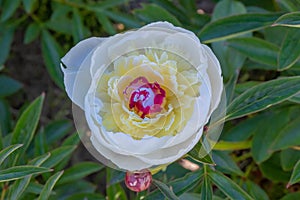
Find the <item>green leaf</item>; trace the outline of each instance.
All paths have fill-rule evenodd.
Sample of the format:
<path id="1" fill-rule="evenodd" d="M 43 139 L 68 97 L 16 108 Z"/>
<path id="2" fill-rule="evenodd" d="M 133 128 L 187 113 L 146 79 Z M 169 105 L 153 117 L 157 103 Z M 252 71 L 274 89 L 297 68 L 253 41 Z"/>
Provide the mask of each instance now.
<path id="1" fill-rule="evenodd" d="M 57 120 L 59 121 L 54 121 L 50 123 L 45 127 L 44 132 L 48 144 L 51 145 L 55 143 L 63 138 L 71 131 L 72 127 L 72 123 L 68 120 Z"/>
<path id="2" fill-rule="evenodd" d="M 188 156 L 192 158 L 194 160 L 198 162 L 211 165 L 215 165 L 215 164 L 210 154 L 206 152 L 204 148 L 202 148 L 202 146 L 201 142 L 198 142 L 194 147 L 188 154 Z M 204 155 L 201 154 L 206 154 Z"/>
<path id="3" fill-rule="evenodd" d="M 69 182 L 74 182 L 79 179 L 83 178 L 104 168 L 103 166 L 96 163 L 90 162 L 81 162 L 67 169 L 64 174 L 58 182 L 57 185 L 63 184 Z"/>
<path id="4" fill-rule="evenodd" d="M 300 8 L 300 2 L 297 0 L 282 0 L 277 3 L 283 7 L 283 9 L 284 9 L 290 12 L 294 12 L 299 10 Z"/>
<path id="5" fill-rule="evenodd" d="M 3 101 L 0 97 L 0 138 L 1 136 L 0 143 L 0 148 L 2 149 L 3 144 L 2 140 L 2 136 L 3 137 L 9 133 L 11 128 L 11 115 L 9 106 L 7 102 L 3 99 Z"/>
<path id="6" fill-rule="evenodd" d="M 141 24 L 139 20 L 138 20 L 134 17 L 130 15 L 120 12 L 114 11 L 114 12 L 106 10 L 101 11 L 101 13 L 102 13 L 108 17 L 116 22 L 123 23 L 126 27 L 131 28 L 137 28 L 141 26 Z"/>
<path id="7" fill-rule="evenodd" d="M 33 10 L 35 3 L 37 3 L 37 0 L 22 0 L 25 10 L 27 13 L 31 13 Z"/>
<path id="8" fill-rule="evenodd" d="M 22 143 L 25 145 L 22 149 L 22 153 L 24 153 L 28 147 L 32 139 L 38 124 L 41 112 L 45 94 L 42 94 L 42 95 L 35 99 L 23 112 L 18 121 L 12 134 L 12 144 L 17 144 Z"/>
<path id="9" fill-rule="evenodd" d="M 66 200 L 105 200 L 106 198 L 100 194 L 88 193 L 81 193 L 77 194 L 74 194 L 68 197 Z"/>
<path id="10" fill-rule="evenodd" d="M 116 31 L 114 27 L 112 22 L 108 19 L 108 17 L 101 12 L 97 12 L 99 13 L 96 13 L 97 19 L 102 26 L 105 31 L 109 34 L 112 35 L 116 34 Z"/>
<path id="11" fill-rule="evenodd" d="M 38 198 L 38 200 L 47 200 L 51 193 L 51 192 L 59 178 L 62 176 L 63 172 L 64 171 L 59 171 L 61 172 L 58 172 L 51 176 L 47 181 L 45 185 Z"/>
<path id="12" fill-rule="evenodd" d="M 83 23 L 82 20 L 80 13 L 78 9 L 74 8 L 73 10 L 72 27 L 72 33 L 74 41 L 74 43 L 77 43 L 83 39 L 84 39 L 84 30 L 85 28 Z"/>
<path id="13" fill-rule="evenodd" d="M 157 21 L 167 21 L 175 25 L 176 26 L 180 26 L 181 24 L 176 17 L 167 11 L 163 8 L 154 4 L 143 4 L 143 8 L 134 10 L 134 14 L 140 18 L 142 20 L 147 23 L 149 23 Z"/>
<path id="14" fill-rule="evenodd" d="M 234 96 L 234 92 L 237 81 L 239 74 L 239 70 L 236 70 L 231 76 L 229 80 L 228 81 L 225 86 L 226 98 L 226 103 L 229 104 L 232 100 Z"/>
<path id="15" fill-rule="evenodd" d="M 0 182 L 4 182 L 18 179 L 22 178 L 26 176 L 35 174 L 39 174 L 52 171 L 52 170 L 48 168 L 26 165 L 24 166 L 16 166 L 6 169 L 0 171 Z"/>
<path id="16" fill-rule="evenodd" d="M 27 44 L 28 44 L 38 38 L 39 34 L 40 36 L 41 29 L 39 24 L 35 22 L 33 22 L 27 26 L 25 33 L 24 39 L 24 43 Z"/>
<path id="17" fill-rule="evenodd" d="M 205 173 L 204 172 L 203 180 L 201 188 L 201 200 L 211 200 L 213 195 L 212 186 L 210 180 L 206 171 L 207 166 L 204 165 L 204 169 Z"/>
<path id="18" fill-rule="evenodd" d="M 283 169 L 283 170 L 288 171 L 292 170 L 294 166 L 300 158 L 300 152 L 299 150 L 289 149 L 285 149 L 280 152 L 280 157 L 281 165 Z"/>
<path id="19" fill-rule="evenodd" d="M 300 199 L 300 192 L 296 192 L 294 193 L 290 193 L 286 195 L 282 198 L 279 200 L 293 200 Z"/>
<path id="20" fill-rule="evenodd" d="M 0 91 L 0 97 L 10 96 L 11 95 L 15 93 L 22 88 L 22 84 L 19 82 L 9 77 L 4 75 L 0 75 L 0 86 L 1 84 Z"/>
<path id="21" fill-rule="evenodd" d="M 291 177 L 289 181 L 288 185 L 292 185 L 296 183 L 300 182 L 300 160 L 298 160 L 298 161 L 294 167 Z"/>
<path id="22" fill-rule="evenodd" d="M 198 171 L 188 173 L 183 177 L 176 179 L 168 183 L 169 186 L 173 188 L 172 189 L 175 194 L 175 195 L 179 196 L 188 191 L 193 189 L 196 185 L 198 185 L 200 181 L 203 176 L 203 170 L 196 170 Z M 155 190 L 147 195 L 145 198 L 146 200 L 150 200 L 154 199 L 158 200 L 160 199 L 164 199 L 164 195 L 158 190 Z"/>
<path id="23" fill-rule="evenodd" d="M 46 154 L 36 157 L 28 162 L 29 165 L 32 165 L 39 166 L 43 163 L 50 157 L 50 153 L 46 153 Z"/>
<path id="24" fill-rule="evenodd" d="M 5 26 L 5 25 L 0 23 L 1 27 L 0 32 L 1 37 L 0 38 L 0 47 L 1 51 L 0 58 L 0 65 L 4 64 L 9 54 L 10 50 L 14 35 L 14 31 L 15 27 L 11 26 Z M 9 0 L 6 1 L 10 2 Z"/>
<path id="25" fill-rule="evenodd" d="M 274 22 L 273 26 L 281 26 L 298 27 L 299 29 L 300 25 L 300 12 L 298 11 L 299 12 L 294 12 L 285 14 L 281 16 Z"/>
<path id="26" fill-rule="evenodd" d="M 235 98 L 232 103 L 228 106 L 226 120 L 230 120 L 263 110 L 271 106 L 279 103 L 287 99 L 296 94 L 300 91 L 300 79 L 299 75 L 294 77 L 287 77 L 269 81 L 258 85 L 251 88 L 247 90 L 242 94 Z"/>
<path id="27" fill-rule="evenodd" d="M 41 165 L 44 167 L 46 167 L 51 168 L 55 166 L 63 160 L 75 150 L 76 146 L 65 146 L 52 150 L 50 153 L 50 158 L 49 158 Z"/>
<path id="28" fill-rule="evenodd" d="M 300 29 L 294 28 L 296 29 L 291 29 L 293 28 L 289 29 L 283 42 L 282 43 L 278 58 L 278 70 L 285 70 L 291 67 L 299 60 L 300 56 L 300 39 L 299 41 L 300 35 Z"/>
<path id="29" fill-rule="evenodd" d="M 61 48 L 54 38 L 50 35 L 48 31 L 44 30 L 42 32 L 42 51 L 45 62 L 46 67 L 53 81 L 62 89 L 64 88 L 63 83 L 63 78 L 62 73 L 60 69 L 60 59 L 62 55 L 62 52 Z"/>
<path id="30" fill-rule="evenodd" d="M 259 114 L 258 115 L 247 118 L 240 122 L 241 123 L 236 124 L 229 129 L 224 131 L 221 135 L 221 136 L 220 140 L 236 142 L 240 141 L 244 141 L 250 138 L 260 126 L 262 123 L 265 116 L 266 115 Z"/>
<path id="31" fill-rule="evenodd" d="M 77 133 L 74 133 L 72 134 L 67 138 L 63 141 L 62 146 L 66 146 L 73 145 L 73 146 L 78 145 L 78 144 L 80 141 L 80 139 Z"/>
<path id="32" fill-rule="evenodd" d="M 278 153 L 274 153 L 271 157 L 271 158 L 264 162 L 259 165 L 259 167 L 264 177 L 265 177 L 273 181 L 282 181 L 286 182 L 289 180 L 290 174 L 289 172 L 285 172 L 281 167 L 280 162 L 280 154 Z"/>
<path id="33" fill-rule="evenodd" d="M 228 46 L 236 50 L 250 58 L 252 60 L 260 63 L 269 65 L 273 66 L 277 66 L 277 56 L 279 51 L 279 47 L 271 43 L 261 39 L 253 37 L 249 38 L 238 38 L 232 39 L 228 41 Z"/>
<path id="34" fill-rule="evenodd" d="M 8 147 L 7 147 L 4 149 L 0 151 L 0 167 L 2 163 L 12 152 L 13 152 L 22 146 L 24 145 L 22 144 L 14 144 L 16 145 L 12 145 Z"/>
<path id="35" fill-rule="evenodd" d="M 253 155 L 254 160 L 258 163 L 260 163 L 266 160 L 271 156 L 274 151 L 272 147 L 274 142 L 274 140 L 277 136 L 280 129 L 281 130 L 289 121 L 289 114 L 290 110 L 283 110 L 282 112 L 276 113 L 266 113 L 266 114 L 263 119 L 263 123 L 258 124 L 259 128 L 255 131 L 253 138 L 251 150 Z M 272 126 L 264 126 L 264 124 L 272 124 Z M 263 142 L 264 145 L 262 145 L 262 140 Z"/>
<path id="36" fill-rule="evenodd" d="M 165 184 L 157 180 L 153 180 L 153 184 L 160 190 L 167 199 L 174 200 L 179 200 L 179 199 L 169 187 Z"/>
<path id="37" fill-rule="evenodd" d="M 285 124 L 287 125 L 279 131 L 279 132 L 273 140 L 273 144 L 272 148 L 274 151 L 277 150 L 284 149 L 292 146 L 296 146 L 300 144 L 300 136 L 299 132 L 300 126 L 300 118 L 296 118 Z"/>
<path id="38" fill-rule="evenodd" d="M 83 180 L 75 182 L 69 183 L 68 183 L 61 185 L 60 185 L 56 187 L 55 192 L 56 196 L 62 199 L 65 199 L 77 193 L 96 193 L 96 185 L 88 181 Z M 122 200 L 121 198 L 120 200 Z M 99 187 L 99 184 L 98 185 Z"/>
<path id="39" fill-rule="evenodd" d="M 221 0 L 223 1 L 219 1 L 214 8 L 214 10 L 212 16 L 212 21 L 213 21 L 229 16 L 236 14 L 243 14 L 247 12 L 245 6 L 240 2 L 233 0 Z"/>
<path id="40" fill-rule="evenodd" d="M 248 180 L 243 184 L 243 189 L 244 187 L 245 191 L 247 191 L 249 195 L 253 196 L 255 200 L 269 200 L 269 198 L 265 191 L 259 186 L 257 185 L 253 182 L 249 180 Z"/>
<path id="41" fill-rule="evenodd" d="M 240 176 L 244 176 L 244 174 L 236 164 L 230 156 L 226 152 L 222 151 L 213 151 L 213 158 L 215 161 L 216 165 L 216 169 L 219 169 L 225 173 L 233 173 Z"/>
<path id="42" fill-rule="evenodd" d="M 127 200 L 127 197 L 125 192 L 122 186 L 118 183 L 117 184 L 111 185 L 109 185 L 106 189 L 106 194 L 108 199 L 114 199 Z M 109 183 L 112 178 L 112 174 L 113 170 L 114 169 L 106 168 L 106 182 Z"/>
<path id="43" fill-rule="evenodd" d="M 123 4 L 129 0 L 102 0 L 104 1 L 93 3 L 91 3 L 88 7 L 95 10 L 95 9 L 99 10 L 103 10 L 107 9 L 112 8 L 121 4 Z"/>
<path id="44" fill-rule="evenodd" d="M 233 181 L 224 175 L 216 171 L 209 170 L 209 171 L 208 175 L 214 184 L 227 196 L 232 199 L 236 199 L 253 200 L 253 198 L 247 194 L 244 190 Z"/>
<path id="45" fill-rule="evenodd" d="M 222 40 L 231 38 L 250 32 L 261 29 L 272 24 L 280 15 L 277 13 L 268 14 L 256 13 L 249 14 L 244 14 L 231 16 L 217 20 L 208 24 L 200 31 L 199 36 L 202 42 L 209 43 Z"/>
<path id="46" fill-rule="evenodd" d="M 21 179 L 16 180 L 13 185 L 10 186 L 8 195 L 8 199 L 20 199 L 20 198 L 25 191 L 29 184 L 30 183 L 31 175 L 28 175 Z"/>
<path id="47" fill-rule="evenodd" d="M 5 0 L 3 4 L 2 9 L 1 8 L 2 13 L 0 21 L 3 22 L 9 19 L 15 12 L 19 6 L 21 2 L 21 0 L 14 0 L 13 2 L 9 0 Z"/>

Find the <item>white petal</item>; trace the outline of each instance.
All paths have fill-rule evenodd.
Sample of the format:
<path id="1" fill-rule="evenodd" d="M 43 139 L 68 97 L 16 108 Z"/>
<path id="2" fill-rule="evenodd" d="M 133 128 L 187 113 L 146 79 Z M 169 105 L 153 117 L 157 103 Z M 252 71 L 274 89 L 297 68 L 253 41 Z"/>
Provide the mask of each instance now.
<path id="1" fill-rule="evenodd" d="M 143 162 L 143 161 L 135 157 L 128 155 L 124 155 L 116 153 L 107 148 L 102 145 L 98 138 L 97 139 L 93 133 L 90 139 L 93 145 L 99 153 L 108 159 L 121 169 L 131 171 L 146 169 L 151 167 L 152 165 L 153 164 Z"/>
<path id="2" fill-rule="evenodd" d="M 188 34 L 188 35 L 196 41 L 199 41 L 198 37 L 192 32 L 188 30 L 184 29 L 180 27 L 177 27 L 170 23 L 165 21 L 166 22 L 155 22 L 147 25 L 141 28 L 140 30 L 146 30 L 161 29 L 161 31 L 165 31 L 172 30 L 174 32 L 179 32 Z"/>
<path id="3" fill-rule="evenodd" d="M 208 64 L 207 73 L 208 73 L 212 89 L 212 98 L 211 105 L 210 110 L 211 108 L 210 114 L 216 109 L 220 102 L 223 89 L 223 78 L 221 74 L 221 68 L 219 62 L 216 57 L 208 46 L 204 45 L 203 46 L 204 48 L 208 57 Z"/>
<path id="4" fill-rule="evenodd" d="M 64 74 L 64 82 L 66 91 L 71 100 L 76 104 L 83 109 L 84 107 L 84 99 L 90 85 L 91 81 L 90 69 L 91 63 L 91 57 L 93 50 L 96 46 L 101 44 L 101 42 L 105 39 L 101 38 L 94 38 L 96 37 L 84 40 L 80 42 L 67 53 L 62 59 L 64 66 L 60 65 Z M 68 68 L 63 67 L 65 66 Z"/>
<path id="5" fill-rule="evenodd" d="M 63 72 L 68 72 L 72 71 L 74 72 L 78 71 L 81 65 L 89 53 L 97 46 L 102 43 L 105 39 L 106 38 L 102 38 L 92 37 L 87 39 L 86 39 L 79 42 L 77 45 L 70 49 L 70 50 L 61 60 L 67 68 L 62 67 Z"/>

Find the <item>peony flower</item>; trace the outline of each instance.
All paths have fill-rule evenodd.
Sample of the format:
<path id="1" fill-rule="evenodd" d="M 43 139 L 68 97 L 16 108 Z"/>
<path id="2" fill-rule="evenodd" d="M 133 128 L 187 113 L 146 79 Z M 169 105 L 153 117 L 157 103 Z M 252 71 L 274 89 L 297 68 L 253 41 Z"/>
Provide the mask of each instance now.
<path id="1" fill-rule="evenodd" d="M 64 74 L 64 82 L 67 93 L 71 100 L 83 110 L 90 132 L 89 140 L 96 152 L 108 160 L 120 169 L 130 171 L 147 169 L 171 163 L 183 156 L 195 146 L 202 135 L 204 126 L 209 120 L 212 113 L 217 107 L 220 101 L 223 87 L 220 65 L 210 48 L 200 43 L 199 39 L 191 32 L 182 28 L 176 27 L 167 22 L 155 22 L 136 30 L 130 31 L 105 38 L 94 37 L 81 41 L 62 58 L 62 70 Z"/>

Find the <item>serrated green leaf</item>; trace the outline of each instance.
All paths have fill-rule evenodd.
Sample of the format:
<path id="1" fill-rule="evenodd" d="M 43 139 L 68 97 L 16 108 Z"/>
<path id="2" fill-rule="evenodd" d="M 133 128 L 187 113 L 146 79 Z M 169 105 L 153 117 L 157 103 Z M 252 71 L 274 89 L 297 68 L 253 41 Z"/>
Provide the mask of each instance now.
<path id="1" fill-rule="evenodd" d="M 0 47 L 1 51 L 0 58 L 0 65 L 4 64 L 9 54 L 11 47 L 11 45 L 13 40 L 15 27 L 11 26 L 5 26 L 5 24 L 0 24 L 2 26 L 0 30 L 0 36 L 1 34 L 0 41 Z"/>
<path id="2" fill-rule="evenodd" d="M 50 195 L 52 190 L 54 187 L 56 183 L 62 175 L 63 173 L 63 171 L 59 171 L 61 172 L 58 172 L 51 176 L 47 181 L 45 185 L 38 198 L 38 200 L 47 200 Z"/>
<path id="3" fill-rule="evenodd" d="M 215 165 L 215 164 L 210 154 L 206 152 L 204 148 L 203 148 L 201 143 L 199 141 L 194 147 L 188 154 L 188 156 L 192 158 L 194 160 L 198 162 L 205 163 L 203 164 Z M 204 155 L 200 155 L 204 152 L 207 154 Z"/>
<path id="4" fill-rule="evenodd" d="M 13 152 L 22 146 L 24 145 L 22 144 L 14 144 L 16 145 L 12 145 L 8 147 L 7 147 L 4 149 L 0 151 L 0 167 L 2 163 L 12 152 Z"/>
<path id="5" fill-rule="evenodd" d="M 300 56 L 300 39 L 299 41 L 300 35 L 300 29 L 296 28 L 293 28 L 289 29 L 283 42 L 282 43 L 280 51 L 278 57 L 278 70 L 285 70 L 291 67 L 299 60 Z"/>
<path id="6" fill-rule="evenodd" d="M 0 88 L 0 97 L 4 97 L 9 96 L 15 93 L 22 88 L 22 84 L 19 82 L 9 77 L 4 75 L 0 75 L 0 83 L 1 87 Z"/>
<path id="7" fill-rule="evenodd" d="M 298 11 L 299 12 L 294 12 L 285 14 L 281 16 L 274 22 L 273 26 L 281 26 L 298 27 L 299 29 L 300 25 L 300 12 Z"/>
<path id="8" fill-rule="evenodd" d="M 296 94 L 300 91 L 300 79 L 299 75 L 294 77 L 289 77 L 281 78 L 269 81 L 266 82 L 253 87 L 247 90 L 242 94 L 235 98 L 232 103 L 228 106 L 226 120 L 230 120 L 263 110 L 271 106 L 279 103 L 287 99 Z"/>
<path id="9" fill-rule="evenodd" d="M 208 175 L 214 184 L 227 196 L 232 199 L 236 199 L 253 200 L 253 198 L 247 194 L 244 190 L 233 181 L 224 175 L 216 171 L 209 170 L 209 171 Z"/>
<path id="10" fill-rule="evenodd" d="M 3 22 L 9 19 L 15 12 L 19 6 L 21 2 L 21 0 L 17 0 L 13 1 L 13 2 L 9 0 L 5 0 L 3 4 L 3 6 L 1 10 L 2 10 L 1 20 L 0 21 Z"/>
<path id="11" fill-rule="evenodd" d="M 28 147 L 32 139 L 38 124 L 41 112 L 45 94 L 43 94 L 37 98 L 25 109 L 17 122 L 17 123 L 13 132 L 12 135 L 11 143 L 14 144 L 18 144 L 20 143 L 25 144 L 24 145 L 21 152 L 24 153 Z"/>
<path id="12" fill-rule="evenodd" d="M 177 26 L 180 26 L 181 24 L 176 17 L 167 11 L 163 8 L 154 4 L 143 4 L 143 8 L 134 10 L 134 14 L 144 21 L 144 22 L 148 23 L 164 20 L 162 21 L 167 21 Z"/>
<path id="13" fill-rule="evenodd" d="M 42 52 L 44 59 L 46 67 L 53 81 L 62 89 L 64 88 L 63 83 L 63 78 L 62 73 L 60 69 L 60 59 L 62 55 L 62 50 L 58 43 L 57 42 L 50 34 L 47 30 L 43 30 L 42 33 Z"/>
<path id="14" fill-rule="evenodd" d="M 196 170 L 198 171 L 188 173 L 183 177 L 176 179 L 168 183 L 169 186 L 172 187 L 173 192 L 178 196 L 182 195 L 182 194 L 191 190 L 199 183 L 203 176 L 203 170 Z M 147 195 L 145 198 L 146 200 L 150 200 L 154 199 L 159 200 L 164 199 L 164 195 L 158 190 L 155 190 Z"/>
<path id="15" fill-rule="evenodd" d="M 73 182 L 79 179 L 83 178 L 104 168 L 103 166 L 96 163 L 90 162 L 81 162 L 67 169 L 64 174 L 58 182 L 57 185 L 63 184 L 69 182 Z"/>
<path id="16" fill-rule="evenodd" d="M 35 174 L 39 174 L 51 171 L 51 169 L 43 167 L 39 167 L 27 165 L 23 166 L 16 166 L 6 169 L 0 171 L 0 182 L 4 182 L 18 179 L 22 178 L 26 176 Z"/>
<path id="17" fill-rule="evenodd" d="M 69 155 L 75 150 L 76 146 L 65 146 L 52 150 L 50 153 L 50 157 L 41 165 L 44 167 L 46 167 L 51 168 L 55 166 L 59 163 Z"/>
<path id="18" fill-rule="evenodd" d="M 33 10 L 34 4 L 37 3 L 37 0 L 22 0 L 25 10 L 27 13 L 31 13 Z"/>
<path id="19" fill-rule="evenodd" d="M 209 43 L 222 40 L 231 38 L 250 32 L 261 29 L 272 24 L 281 14 L 275 13 L 270 14 L 254 13 L 249 14 L 244 14 L 231 16 L 217 20 L 206 25 L 200 32 L 198 36 L 200 37 L 201 41 L 205 43 Z"/>
<path id="20" fill-rule="evenodd" d="M 285 149 L 280 152 L 280 158 L 281 168 L 282 166 L 283 170 L 288 171 L 292 170 L 294 166 L 300 158 L 300 152 L 299 150 L 289 149 Z"/>
<path id="21" fill-rule="evenodd" d="M 153 184 L 160 190 L 167 199 L 174 200 L 179 200 L 179 199 L 174 193 L 171 189 L 170 187 L 169 187 L 165 184 L 157 180 L 153 180 Z"/>
<path id="22" fill-rule="evenodd" d="M 28 44 L 38 38 L 39 34 L 40 36 L 41 29 L 38 23 L 34 22 L 33 22 L 27 26 L 25 33 L 24 39 L 24 43 L 27 44 Z"/>
<path id="23" fill-rule="evenodd" d="M 226 152 L 222 151 L 213 151 L 213 158 L 216 164 L 216 169 L 220 169 L 221 172 L 223 170 L 224 173 L 233 173 L 240 176 L 243 176 L 244 174 L 236 164 L 233 160 Z"/>
<path id="24" fill-rule="evenodd" d="M 228 41 L 228 46 L 238 51 L 251 59 L 256 62 L 269 65 L 274 66 L 274 69 L 276 69 L 277 63 L 277 56 L 280 48 L 273 44 L 261 39 L 253 37 L 250 38 L 238 38 L 232 39 Z"/>

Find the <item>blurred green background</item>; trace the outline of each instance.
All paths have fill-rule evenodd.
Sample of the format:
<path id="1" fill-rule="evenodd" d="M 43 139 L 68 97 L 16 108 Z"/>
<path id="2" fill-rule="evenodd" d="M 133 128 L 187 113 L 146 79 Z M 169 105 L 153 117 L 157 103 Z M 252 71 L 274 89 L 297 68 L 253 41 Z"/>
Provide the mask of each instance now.
<path id="1" fill-rule="evenodd" d="M 300 0 L 254 0 L 248 1 L 220 0 L 131 0 L 0 0 L 0 194 L 0 200 L 31 199 L 176 199 L 274 199 L 291 200 L 300 199 L 300 92 L 300 11 Z M 149 190 L 138 194 L 127 190 L 123 182 L 124 173 L 105 167 L 91 156 L 81 144 L 72 120 L 71 103 L 64 91 L 62 72 L 59 67 L 60 59 L 68 50 L 81 40 L 92 36 L 105 37 L 140 27 L 154 21 L 168 21 L 176 25 L 193 31 L 201 41 L 211 47 L 221 63 L 226 89 L 228 109 L 224 128 L 220 140 L 209 155 L 204 158 L 199 157 L 196 147 L 186 158 L 201 166 L 198 171 L 191 172 L 176 162 L 154 176 L 157 181 Z"/>

